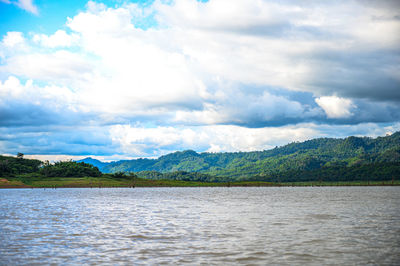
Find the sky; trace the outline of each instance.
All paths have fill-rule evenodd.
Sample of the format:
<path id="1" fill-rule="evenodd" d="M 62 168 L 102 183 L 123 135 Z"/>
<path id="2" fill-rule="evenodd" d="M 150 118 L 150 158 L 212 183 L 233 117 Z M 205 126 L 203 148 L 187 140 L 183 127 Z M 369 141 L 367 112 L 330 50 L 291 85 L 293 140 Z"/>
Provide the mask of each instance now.
<path id="1" fill-rule="evenodd" d="M 78 159 L 90 156 L 106 161 L 144 157 L 152 158 L 175 151 L 190 149 L 200 152 L 224 152 L 266 150 L 292 142 L 321 137 L 384 136 L 400 130 L 400 0 L 339 0 L 333 1 L 313 0 L 305 1 L 283 0 L 211 0 L 207 1 L 185 0 L 122 1 L 118 0 L 98 1 L 0 0 L 0 154 L 15 155 L 21 151 L 26 157 L 53 160 Z"/>

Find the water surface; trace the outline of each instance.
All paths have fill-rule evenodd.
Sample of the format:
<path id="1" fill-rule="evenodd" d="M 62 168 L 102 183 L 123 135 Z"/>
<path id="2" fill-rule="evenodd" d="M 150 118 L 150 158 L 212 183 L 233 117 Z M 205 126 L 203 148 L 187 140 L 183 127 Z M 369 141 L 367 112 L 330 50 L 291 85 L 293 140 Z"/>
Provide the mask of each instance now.
<path id="1" fill-rule="evenodd" d="M 29 264 L 136 264 L 247 264 L 259 265 L 272 264 L 294 265 L 298 264 L 319 265 L 323 264 L 382 265 L 395 265 L 400 263 L 400 187 L 280 187 L 262 188 L 170 188 L 22 189 L 0 189 L 0 265 Z"/>

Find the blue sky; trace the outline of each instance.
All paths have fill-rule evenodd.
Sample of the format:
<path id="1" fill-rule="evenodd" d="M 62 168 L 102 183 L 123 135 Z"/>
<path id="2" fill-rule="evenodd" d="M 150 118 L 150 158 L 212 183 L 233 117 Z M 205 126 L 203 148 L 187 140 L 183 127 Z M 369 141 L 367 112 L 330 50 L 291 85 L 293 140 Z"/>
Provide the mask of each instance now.
<path id="1" fill-rule="evenodd" d="M 9 31 L 17 31 L 26 33 L 33 32 L 45 34 L 51 34 L 60 29 L 69 30 L 65 25 L 68 17 L 72 17 L 80 12 L 84 12 L 88 1 L 76 0 L 61 1 L 47 0 L 25 1 L 14 1 L 0 0 L 0 15 L 1 19 L 0 30 L 0 34 L 4 35 Z M 116 7 L 120 6 L 126 1 L 114 0 L 109 0 L 107 1 L 98 1 L 110 7 Z M 129 3 L 136 3 L 145 6 L 150 5 L 154 0 L 137 0 L 135 1 L 129 1 Z M 31 3 L 24 6 L 20 6 L 22 2 Z M 34 7 L 31 11 L 31 5 Z"/>
<path id="2" fill-rule="evenodd" d="M 268 1 L 222 0 L 198 1 L 194 0 L 148 1 L 98 1 L 0 0 L 0 154 L 15 154 L 19 152 L 41 159 L 64 159 L 90 156 L 105 160 L 144 157 L 155 157 L 178 150 L 191 149 L 201 152 L 247 151 L 268 149 L 291 142 L 320 137 L 344 137 L 352 135 L 382 136 L 400 130 L 400 5 L 398 1 L 385 0 L 357 1 L 309 1 L 301 3 L 293 0 Z"/>

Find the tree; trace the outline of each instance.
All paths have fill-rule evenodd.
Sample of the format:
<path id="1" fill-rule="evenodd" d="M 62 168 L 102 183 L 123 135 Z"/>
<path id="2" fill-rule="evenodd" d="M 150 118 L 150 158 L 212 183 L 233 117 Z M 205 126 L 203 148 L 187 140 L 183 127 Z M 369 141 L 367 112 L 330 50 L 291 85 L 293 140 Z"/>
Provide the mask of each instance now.
<path id="1" fill-rule="evenodd" d="M 44 164 L 40 169 L 40 173 L 48 177 L 83 177 L 87 176 L 96 177 L 101 176 L 101 173 L 98 168 L 86 163 L 82 162 L 78 163 L 78 162 L 69 161 L 61 162 L 62 161 L 51 164 Z"/>
<path id="2" fill-rule="evenodd" d="M 12 170 L 9 165 L 9 161 L 7 160 L 0 160 L 0 176 L 3 176 L 12 172 Z"/>
<path id="3" fill-rule="evenodd" d="M 17 154 L 17 158 L 19 159 L 23 159 L 24 154 L 19 152 Z"/>

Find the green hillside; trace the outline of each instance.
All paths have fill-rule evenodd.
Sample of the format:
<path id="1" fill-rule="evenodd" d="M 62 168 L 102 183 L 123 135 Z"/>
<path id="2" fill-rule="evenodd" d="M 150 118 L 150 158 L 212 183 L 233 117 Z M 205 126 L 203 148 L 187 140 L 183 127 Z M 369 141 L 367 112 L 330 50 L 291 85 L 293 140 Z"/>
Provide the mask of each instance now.
<path id="1" fill-rule="evenodd" d="M 37 160 L 25 159 L 21 157 L 17 158 L 18 157 L 4 156 L 0 155 L 0 177 L 6 177 L 13 176 L 21 174 L 29 173 L 33 173 L 39 171 L 39 165 L 40 167 L 43 163 L 39 160 Z"/>
<path id="2" fill-rule="evenodd" d="M 400 180 L 400 131 L 390 136 L 376 138 L 356 137 L 350 137 L 343 139 L 320 138 L 299 143 L 291 143 L 287 145 L 264 151 L 227 153 L 199 153 L 190 150 L 172 153 L 155 159 L 146 159 L 128 160 L 106 163 L 90 158 L 84 160 L 80 162 L 57 162 L 53 164 L 40 161 L 8 156 L 0 156 L 0 177 L 18 180 L 26 184 L 35 179 L 55 178 L 62 177 L 68 178 L 91 177 L 95 178 L 103 176 L 116 179 L 131 179 L 135 177 L 156 180 L 171 180 L 205 182 L 263 181 L 280 183 L 285 182 L 310 182 L 363 181 L 381 181 Z"/>
<path id="3" fill-rule="evenodd" d="M 155 179 L 169 178 L 174 179 L 182 179 L 183 175 L 171 174 L 180 171 L 180 173 L 200 173 L 204 175 L 192 178 L 197 180 L 218 181 L 227 181 L 255 179 L 260 180 L 291 180 L 296 176 L 302 180 L 314 180 L 328 175 L 332 176 L 333 172 L 339 173 L 338 169 L 351 172 L 355 175 L 363 176 L 374 169 L 389 168 L 393 170 L 386 173 L 388 178 L 398 178 L 397 173 L 394 169 L 399 168 L 400 156 L 400 131 L 388 136 L 375 138 L 361 137 L 349 137 L 344 139 L 322 138 L 305 141 L 300 143 L 296 142 L 269 150 L 252 152 L 216 153 L 200 153 L 190 150 L 168 154 L 157 159 L 148 159 L 126 160 L 109 163 L 105 163 L 89 158 L 82 161 L 94 164 L 104 173 L 127 172 L 134 172 L 143 177 Z"/>

